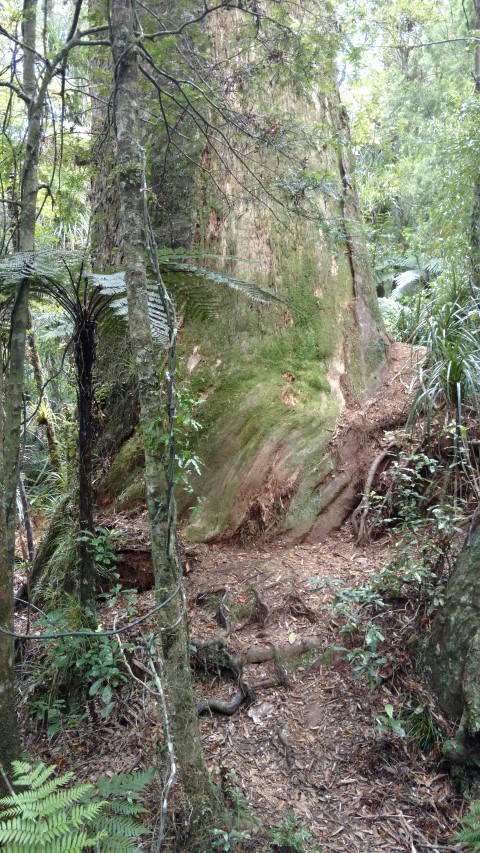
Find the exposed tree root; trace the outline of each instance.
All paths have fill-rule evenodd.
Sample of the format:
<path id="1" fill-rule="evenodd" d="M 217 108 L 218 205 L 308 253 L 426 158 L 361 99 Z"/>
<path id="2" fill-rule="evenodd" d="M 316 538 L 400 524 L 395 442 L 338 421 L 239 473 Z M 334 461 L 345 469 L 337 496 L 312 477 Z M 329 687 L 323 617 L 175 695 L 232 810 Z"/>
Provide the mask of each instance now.
<path id="1" fill-rule="evenodd" d="M 235 713 L 243 702 L 247 701 L 251 704 L 256 701 L 256 690 L 263 689 L 280 685 L 286 688 L 290 686 L 285 668 L 282 663 L 282 658 L 298 656 L 323 645 L 324 639 L 317 637 L 310 637 L 291 644 L 278 647 L 272 643 L 267 647 L 250 649 L 237 656 L 233 650 L 228 647 L 223 639 L 205 643 L 199 643 L 193 642 L 194 650 L 192 661 L 194 666 L 201 666 L 204 670 L 217 675 L 226 674 L 238 677 L 239 689 L 229 700 L 205 699 L 198 703 L 197 708 L 198 715 L 208 711 L 220 713 L 231 716 Z M 242 679 L 243 665 L 247 663 L 262 663 L 270 660 L 274 662 L 275 670 L 275 679 L 262 679 L 258 683 L 251 685 Z"/>
<path id="2" fill-rule="evenodd" d="M 261 597 L 257 588 L 252 586 L 249 591 L 253 594 L 254 598 L 253 606 L 247 619 L 239 626 L 235 629 L 237 633 L 252 623 L 258 623 L 262 628 L 265 627 L 267 621 L 270 615 L 270 609 Z"/>
<path id="3" fill-rule="evenodd" d="M 197 713 L 200 715 L 208 711 L 220 713 L 231 716 L 235 713 L 244 701 L 248 701 L 248 704 L 253 704 L 256 700 L 256 695 L 252 687 L 246 682 L 242 681 L 238 690 L 230 700 L 223 700 L 209 699 L 203 700 L 197 704 Z"/>
<path id="4" fill-rule="evenodd" d="M 364 540 L 365 536 L 365 524 L 370 507 L 370 495 L 375 477 L 379 467 L 392 453 L 393 449 L 398 447 L 397 443 L 391 443 L 379 454 L 374 459 L 368 471 L 363 492 L 362 500 L 351 515 L 351 519 L 352 525 L 356 534 L 356 543 L 358 544 Z"/>
<path id="5" fill-rule="evenodd" d="M 314 610 L 305 603 L 297 591 L 291 591 L 287 598 L 287 604 L 291 614 L 296 617 L 305 617 L 312 623 L 317 622 L 317 615 Z"/>
<path id="6" fill-rule="evenodd" d="M 305 638 L 293 643 L 280 646 L 258 647 L 254 647 L 248 650 L 241 655 L 241 659 L 246 663 L 259 663 L 271 660 L 275 660 L 276 656 L 283 658 L 287 658 L 299 656 L 307 652 L 321 647 L 324 643 L 324 638 L 314 636 Z"/>

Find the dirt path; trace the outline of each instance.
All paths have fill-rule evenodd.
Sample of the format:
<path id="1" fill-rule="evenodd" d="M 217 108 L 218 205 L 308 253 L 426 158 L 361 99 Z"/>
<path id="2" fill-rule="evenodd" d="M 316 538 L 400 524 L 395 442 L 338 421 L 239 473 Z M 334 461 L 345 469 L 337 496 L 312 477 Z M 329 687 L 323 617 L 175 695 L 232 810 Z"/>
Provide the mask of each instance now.
<path id="1" fill-rule="evenodd" d="M 257 703 L 230 720 L 216 716 L 202 722 L 206 748 L 213 769 L 223 762 L 234 774 L 253 812 L 270 826 L 293 812 L 302 818 L 324 851 L 368 852 L 387 851 L 444 850 L 454 832 L 456 811 L 460 807 L 443 769 L 420 754 L 410 756 L 401 738 L 380 736 L 374 720 L 396 693 L 394 684 L 371 692 L 363 680 L 353 682 L 349 665 L 337 654 L 324 652 L 342 642 L 327 606 L 332 591 L 323 585 L 334 577 L 351 587 L 388 562 L 388 546 L 379 544 L 359 549 L 344 531 L 320 545 L 245 552 L 211 548 L 198 568 L 193 570 L 189 583 L 192 599 L 198 590 L 226 586 L 233 601 L 245 600 L 249 587 L 255 586 L 270 611 L 265 627 L 252 626 L 231 635 L 231 643 L 240 650 L 269 644 L 283 645 L 312 634 L 324 638 L 323 648 L 289 664 L 288 680 L 291 686 L 258 693 Z M 193 635 L 219 632 L 198 606 L 193 611 Z M 244 675 L 253 682 L 273 672 L 266 667 L 248 666 Z M 297 595 L 313 612 L 308 617 L 300 615 Z"/>
<path id="2" fill-rule="evenodd" d="M 278 546 L 254 550 L 202 546 L 189 553 L 187 587 L 193 638 L 205 641 L 221 634 L 215 612 L 222 597 L 232 628 L 228 641 L 237 651 L 292 644 L 304 637 L 319 636 L 322 645 L 301 658 L 284 660 L 289 685 L 257 689 L 257 701 L 249 707 L 244 704 L 234 716 L 210 715 L 200 719 L 207 760 L 216 778 L 223 783 L 237 810 L 247 809 L 264 825 L 273 826 L 296 815 L 311 835 L 302 848 L 309 853 L 319 844 L 324 852 L 383 853 L 460 850 L 452 844 L 460 803 L 438 758 L 410 751 L 400 737 L 380 735 L 374 720 L 388 702 L 401 706 L 409 673 L 400 684 L 393 674 L 373 693 L 364 680 L 352 681 L 350 666 L 332 649 L 342 641 L 327 605 L 333 594 L 326 584 L 332 577 L 351 587 L 388 562 L 388 546 L 385 542 L 357 548 L 346 529 L 319 545 Z M 55 761 L 89 779 L 100 772 L 130 769 L 140 758 L 143 764 L 150 760 L 157 731 L 153 708 L 138 689 L 106 723 L 84 722 L 51 742 L 27 725 L 27 747 L 31 754 L 48 761 Z M 212 679 L 198 682 L 199 695 L 227 697 L 238 689 L 237 683 Z M 243 676 L 253 685 L 275 676 L 275 664 L 246 665 Z M 245 850 L 265 851 L 279 849 L 260 841 L 260 830 L 254 830 Z M 153 603 L 153 592 L 146 592 L 140 598 L 142 611 Z M 255 619 L 254 603 L 258 598 L 267 609 Z M 104 614 L 104 625 L 111 621 L 111 615 Z"/>

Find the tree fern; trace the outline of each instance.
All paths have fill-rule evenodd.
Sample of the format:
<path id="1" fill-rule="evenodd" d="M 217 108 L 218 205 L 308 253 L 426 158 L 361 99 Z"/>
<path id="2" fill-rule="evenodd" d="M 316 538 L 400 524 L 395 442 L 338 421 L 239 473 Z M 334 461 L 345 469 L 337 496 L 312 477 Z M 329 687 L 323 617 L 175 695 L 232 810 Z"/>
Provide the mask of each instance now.
<path id="1" fill-rule="evenodd" d="M 454 840 L 462 843 L 466 845 L 468 850 L 472 853 L 478 853 L 480 850 L 480 800 L 476 800 L 471 805 L 469 813 L 462 818 L 462 822 L 465 828 L 455 836 Z"/>
<path id="2" fill-rule="evenodd" d="M 51 778 L 56 768 L 40 764 L 33 766 L 24 762 L 14 762 L 14 793 L 0 800 L 0 848 L 8 853 L 79 853 L 90 848 L 101 853 L 114 853 L 119 852 L 137 853 L 138 849 L 135 838 L 149 832 L 139 821 L 139 817 L 145 810 L 141 800 L 143 792 L 153 775 L 152 771 L 116 775 L 110 779 L 100 778 L 96 788 L 88 783 L 74 783 L 67 787 L 73 780 L 73 773 L 68 773 L 56 778 Z"/>
<path id="3" fill-rule="evenodd" d="M 35 252 L 13 254 L 0 260 L 0 280 L 3 286 L 4 295 L 13 295 L 14 286 L 23 278 L 27 277 L 30 281 L 32 293 L 39 295 L 48 294 L 74 318 L 77 307 L 88 305 L 97 318 L 110 325 L 116 316 L 126 321 L 128 311 L 126 297 L 125 275 L 123 271 L 101 274 L 89 271 L 87 259 L 79 253 L 40 250 Z M 219 290 L 232 290 L 242 293 L 251 300 L 263 303 L 283 301 L 272 292 L 244 279 L 237 279 L 222 271 L 206 268 L 190 262 L 190 253 L 169 252 L 165 249 L 159 253 L 159 268 L 171 290 L 177 305 L 193 316 L 208 320 L 218 315 L 220 309 Z M 164 346 L 169 342 L 168 322 L 155 280 L 148 282 L 149 296 L 149 311 L 153 336 Z M 200 253 L 193 253 L 193 258 L 204 258 Z"/>

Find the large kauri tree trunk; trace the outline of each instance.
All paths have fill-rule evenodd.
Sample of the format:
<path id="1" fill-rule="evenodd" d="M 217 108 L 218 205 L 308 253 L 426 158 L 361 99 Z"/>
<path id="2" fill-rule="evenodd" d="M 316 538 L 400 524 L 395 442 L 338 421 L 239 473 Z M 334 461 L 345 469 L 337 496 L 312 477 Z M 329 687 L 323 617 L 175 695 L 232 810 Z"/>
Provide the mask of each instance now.
<path id="1" fill-rule="evenodd" d="M 266 137 L 291 140 L 291 160 L 281 161 L 273 144 L 255 147 L 235 130 L 227 131 L 232 149 L 217 156 L 218 143 L 204 148 L 203 163 L 206 175 L 199 178 L 197 244 L 208 253 L 225 256 L 228 272 L 237 278 L 251 279 L 274 290 L 286 302 L 283 310 L 254 306 L 243 298 L 227 300 L 211 334 L 211 326 L 186 325 L 183 336 L 190 379 L 205 399 L 198 417 L 206 427 L 197 450 L 205 464 L 201 477 L 193 482 L 193 494 L 182 501 L 181 511 L 194 507 L 185 535 L 200 540 L 282 534 L 296 540 L 310 536 L 316 541 L 342 522 L 359 499 L 366 472 L 337 474 L 338 459 L 330 444 L 340 414 L 345 407 L 359 405 L 377 387 L 386 361 L 386 339 L 380 318 L 372 272 L 364 248 L 350 153 L 347 116 L 339 101 L 326 31 L 324 52 L 319 50 L 301 87 L 279 70 L 273 58 L 266 68 L 256 61 L 255 46 L 241 58 L 248 70 L 237 69 L 241 85 L 226 86 L 229 108 L 255 115 Z M 213 15 L 209 23 L 213 55 L 219 67 L 225 65 L 243 21 L 240 11 Z M 244 162 L 254 168 L 261 185 L 255 183 Z M 223 194 L 216 193 L 209 176 L 213 175 Z M 236 79 L 229 65 L 229 79 Z"/>

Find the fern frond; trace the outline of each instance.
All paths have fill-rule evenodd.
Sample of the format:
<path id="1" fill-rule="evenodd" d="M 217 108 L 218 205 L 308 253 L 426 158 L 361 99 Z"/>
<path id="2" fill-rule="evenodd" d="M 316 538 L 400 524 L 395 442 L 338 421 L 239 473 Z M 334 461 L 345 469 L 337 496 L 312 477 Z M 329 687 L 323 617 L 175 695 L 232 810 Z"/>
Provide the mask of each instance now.
<path id="1" fill-rule="evenodd" d="M 69 773 L 47 783 L 44 783 L 36 789 L 21 791 L 15 794 L 15 804 L 23 808 L 34 802 L 39 802 L 47 798 L 54 792 L 71 781 L 73 774 Z M 15 785 L 19 787 L 23 787 L 28 784 L 28 775 L 15 779 Z M 13 804 L 11 796 L 0 801 L 0 808 L 5 803 L 6 805 Z M 61 795 L 67 795 L 69 790 L 61 792 L 57 792 Z M 47 768 L 54 772 L 55 768 Z M 92 788 L 91 786 L 86 786 Z"/>
<path id="2" fill-rule="evenodd" d="M 468 814 L 462 818 L 462 823 L 464 827 L 454 838 L 455 841 L 465 844 L 471 853 L 478 853 L 480 850 L 480 800 L 475 800 L 471 805 Z"/>
<path id="3" fill-rule="evenodd" d="M 142 794 L 146 787 L 153 779 L 155 772 L 153 768 L 143 771 L 137 771 L 134 773 L 123 773 L 117 774 L 110 778 L 101 776 L 98 779 L 96 784 L 101 795 L 106 798 L 112 796 L 123 796 L 131 793 Z"/>
<path id="4" fill-rule="evenodd" d="M 133 838 L 142 834 L 148 834 L 149 830 L 137 821 L 132 820 L 127 817 L 114 816 L 102 820 L 102 826 L 106 831 L 109 841 Z"/>
<path id="5" fill-rule="evenodd" d="M 24 791 L 20 792 L 16 795 L 18 799 L 16 805 L 21 808 L 23 813 L 34 816 L 41 815 L 49 816 L 61 809 L 66 809 L 83 799 L 85 795 L 93 791 L 93 786 L 87 783 L 83 784 L 78 784 L 74 787 L 57 790 L 58 784 L 54 790 L 46 792 L 41 789 L 29 791 Z"/>
<path id="6" fill-rule="evenodd" d="M 141 803 L 117 799 L 119 800 L 110 800 L 108 804 L 110 812 L 115 815 L 132 816 L 140 815 L 146 811 L 145 807 Z"/>
<path id="7" fill-rule="evenodd" d="M 124 774 L 108 779 L 101 779 L 98 791 L 89 783 L 78 783 L 65 787 L 72 779 L 71 772 L 50 780 L 54 767 L 47 768 L 43 764 L 32 766 L 23 762 L 14 766 L 14 787 L 30 785 L 29 789 L 3 798 L 0 804 L 0 848 L 7 853 L 82 853 L 87 848 L 93 848 L 104 853 L 137 853 L 138 849 L 134 839 L 150 832 L 138 821 L 138 816 L 145 810 L 140 800 L 143 790 L 152 777 L 153 771 Z"/>
<path id="8" fill-rule="evenodd" d="M 128 308 L 126 296 L 125 271 L 106 274 L 90 274 L 89 279 L 109 300 L 111 311 L 126 322 L 128 317 Z M 168 319 L 158 293 L 156 282 L 147 281 L 149 313 L 153 338 L 165 347 L 169 341 L 169 332 Z"/>
<path id="9" fill-rule="evenodd" d="M 283 303 L 283 300 L 274 293 L 251 282 L 241 279 L 237 279 L 223 272 L 202 267 L 188 263 L 171 260 L 161 259 L 159 262 L 161 273 L 166 277 L 175 273 L 199 279 L 221 285 L 232 290 L 238 291 L 246 295 L 252 300 L 266 303 L 271 302 Z"/>

